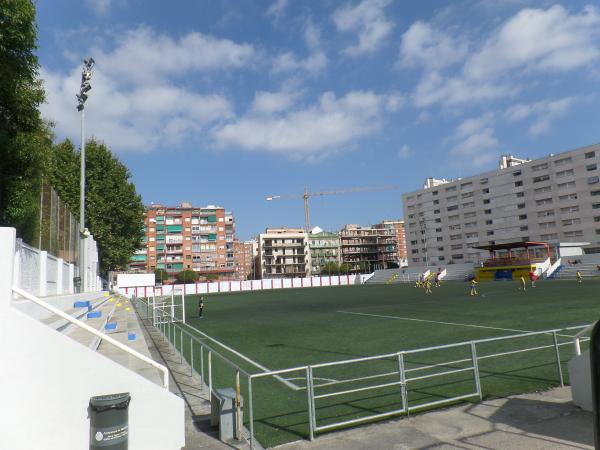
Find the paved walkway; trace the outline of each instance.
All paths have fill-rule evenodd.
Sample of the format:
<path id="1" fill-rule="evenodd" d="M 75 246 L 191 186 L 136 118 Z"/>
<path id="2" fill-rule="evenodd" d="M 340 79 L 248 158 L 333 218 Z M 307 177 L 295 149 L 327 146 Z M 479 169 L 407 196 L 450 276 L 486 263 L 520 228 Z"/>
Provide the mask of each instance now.
<path id="1" fill-rule="evenodd" d="M 532 450 L 593 449 L 592 414 L 572 405 L 570 387 L 564 387 L 540 393 L 528 394 L 470 404 L 395 420 L 323 435 L 312 442 L 302 441 L 281 446 L 279 450 L 334 450 L 339 449 L 350 450 L 465 449 Z"/>

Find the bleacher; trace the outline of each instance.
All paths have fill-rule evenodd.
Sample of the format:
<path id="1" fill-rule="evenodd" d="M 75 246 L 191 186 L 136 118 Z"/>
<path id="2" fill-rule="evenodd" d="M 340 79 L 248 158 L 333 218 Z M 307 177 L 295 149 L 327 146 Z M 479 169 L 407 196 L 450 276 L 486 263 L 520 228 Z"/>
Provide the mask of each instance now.
<path id="1" fill-rule="evenodd" d="M 569 256 L 561 258 L 561 265 L 557 271 L 552 276 L 551 274 L 550 279 L 575 279 L 577 270 L 581 273 L 584 278 L 593 277 L 600 277 L 600 254 L 587 254 L 589 255 Z"/>
<path id="2" fill-rule="evenodd" d="M 473 276 L 474 269 L 474 265 L 471 263 L 465 263 L 463 264 L 452 264 L 445 266 L 446 274 L 442 279 L 446 281 L 463 281 Z"/>

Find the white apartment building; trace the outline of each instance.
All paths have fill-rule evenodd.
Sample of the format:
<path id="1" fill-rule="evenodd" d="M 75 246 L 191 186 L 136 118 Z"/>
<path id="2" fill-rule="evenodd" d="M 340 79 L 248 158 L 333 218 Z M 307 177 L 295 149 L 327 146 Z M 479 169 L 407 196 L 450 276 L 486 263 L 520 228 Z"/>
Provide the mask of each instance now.
<path id="1" fill-rule="evenodd" d="M 261 278 L 283 278 L 306 277 L 311 275 L 311 262 L 308 233 L 304 229 L 298 228 L 287 228 L 267 228 L 265 232 L 259 235 L 259 250 L 261 273 Z"/>
<path id="2" fill-rule="evenodd" d="M 408 261 L 410 265 L 433 265 L 442 266 L 450 263 L 477 262 L 487 257 L 487 252 L 473 248 L 479 245 L 499 244 L 520 241 L 542 241 L 554 244 L 561 242 L 587 242 L 586 252 L 600 252 L 600 144 L 589 146 L 535 160 L 520 159 L 509 155 L 501 158 L 498 170 L 456 180 L 441 180 L 428 178 L 423 188 L 403 195 Z"/>

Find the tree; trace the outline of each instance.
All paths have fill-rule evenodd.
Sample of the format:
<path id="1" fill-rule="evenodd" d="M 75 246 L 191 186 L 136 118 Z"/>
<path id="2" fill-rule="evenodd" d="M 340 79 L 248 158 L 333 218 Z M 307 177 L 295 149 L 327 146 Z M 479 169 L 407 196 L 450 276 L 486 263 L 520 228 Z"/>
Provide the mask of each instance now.
<path id="1" fill-rule="evenodd" d="M 134 185 L 130 182 L 131 174 L 104 143 L 94 140 L 86 142 L 86 225 L 97 242 L 102 272 L 121 269 L 127 266 L 132 255 L 140 248 L 144 234 L 143 230 L 144 224 L 143 219 L 144 207 Z M 51 175 L 51 181 L 60 196 L 70 208 L 75 217 L 79 218 L 79 182 L 80 152 L 77 152 L 70 141 L 65 141 L 55 147 Z"/>
<path id="2" fill-rule="evenodd" d="M 37 29 L 35 23 L 36 10 L 33 2 L 29 0 L 3 0 L 0 6 L 0 225 L 16 227 L 19 235 L 32 244 L 38 226 L 39 206 L 39 195 L 43 170 L 48 160 L 52 137 L 49 126 L 43 123 L 38 108 L 44 100 L 44 91 L 39 76 L 39 62 L 34 52 L 37 47 Z"/>
<path id="3" fill-rule="evenodd" d="M 154 271 L 155 277 L 155 282 L 161 283 L 163 283 L 170 278 L 169 277 L 168 273 L 165 269 L 159 268 Z"/>
<path id="4" fill-rule="evenodd" d="M 346 263 L 342 263 L 339 267 L 339 273 L 342 274 L 347 274 L 349 273 L 351 269 L 350 265 Z"/>
<path id="5" fill-rule="evenodd" d="M 199 279 L 199 275 L 196 271 L 189 269 L 187 269 L 181 272 L 180 272 L 176 275 L 176 279 L 181 282 L 184 283 L 191 282 L 195 282 Z"/>
<path id="6" fill-rule="evenodd" d="M 320 273 L 324 275 L 331 275 L 340 273 L 340 266 L 335 262 L 326 262 L 321 268 L 321 269 Z"/>
<path id="7" fill-rule="evenodd" d="M 209 281 L 215 281 L 219 279 L 219 275 L 217 274 L 207 274 L 205 277 L 206 280 Z"/>

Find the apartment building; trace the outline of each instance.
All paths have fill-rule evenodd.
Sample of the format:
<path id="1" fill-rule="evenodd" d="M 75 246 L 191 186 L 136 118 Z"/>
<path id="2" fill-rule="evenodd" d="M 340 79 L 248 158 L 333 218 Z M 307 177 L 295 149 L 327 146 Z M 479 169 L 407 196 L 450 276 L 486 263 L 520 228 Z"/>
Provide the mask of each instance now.
<path id="1" fill-rule="evenodd" d="M 196 271 L 203 278 L 210 276 L 225 280 L 234 278 L 234 245 L 235 225 L 233 214 L 220 206 L 210 205 L 203 207 L 195 207 L 188 203 L 182 203 L 177 207 L 173 207 L 154 204 L 147 208 L 144 215 L 145 229 L 144 247 L 135 254 L 130 264 L 130 271 L 152 272 L 156 269 L 165 269 L 171 277 L 184 270 L 190 269 Z"/>
<path id="2" fill-rule="evenodd" d="M 334 263 L 339 265 L 341 261 L 340 242 L 340 238 L 339 234 L 324 231 L 317 227 L 315 227 L 309 234 L 309 244 L 311 260 L 311 273 L 314 275 L 320 274 L 322 267 L 329 263 Z"/>
<path id="3" fill-rule="evenodd" d="M 236 240 L 233 244 L 235 275 L 235 279 L 242 280 L 253 279 L 254 275 L 254 266 L 255 262 L 254 255 L 254 249 L 256 245 L 256 241 L 249 241 L 241 242 Z"/>
<path id="4" fill-rule="evenodd" d="M 311 275 L 311 258 L 310 254 L 308 233 L 304 229 L 298 228 L 284 228 L 267 228 L 265 232 L 259 235 L 259 247 L 261 278 L 284 278 L 305 277 Z"/>
<path id="5" fill-rule="evenodd" d="M 391 266 L 396 266 L 397 262 L 396 234 L 394 229 L 388 228 L 365 227 L 353 224 L 348 224 L 340 232 L 341 257 L 342 263 L 349 264 L 351 273 L 366 272 L 372 272 L 373 270 L 387 268 Z"/>
<path id="6" fill-rule="evenodd" d="M 396 241 L 397 257 L 399 265 L 400 264 L 406 263 L 407 259 L 406 236 L 405 235 L 405 224 L 404 220 L 385 220 L 380 223 L 373 225 L 374 228 L 383 229 L 390 229 L 394 230 Z"/>
<path id="7" fill-rule="evenodd" d="M 485 252 L 475 249 L 474 246 L 524 241 L 542 241 L 554 244 L 561 242 L 587 242 L 586 252 L 600 252 L 600 143 L 534 160 L 525 160 L 508 155 L 501 158 L 498 170 L 456 180 L 427 179 L 422 189 L 402 195 L 407 227 L 407 245 L 409 265 L 444 265 L 454 262 L 478 262 L 487 256 Z"/>

